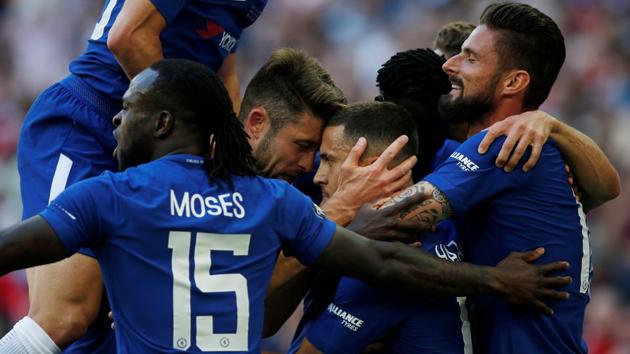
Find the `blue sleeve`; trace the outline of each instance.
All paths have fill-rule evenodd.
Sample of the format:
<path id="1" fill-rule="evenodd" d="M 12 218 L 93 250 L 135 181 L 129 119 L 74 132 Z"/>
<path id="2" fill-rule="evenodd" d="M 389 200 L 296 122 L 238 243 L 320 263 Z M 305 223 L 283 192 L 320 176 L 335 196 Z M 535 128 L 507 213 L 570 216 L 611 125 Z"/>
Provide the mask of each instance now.
<path id="1" fill-rule="evenodd" d="M 521 171 L 521 165 L 527 160 L 529 152 L 523 157 L 516 168 L 508 174 L 495 166 L 495 161 L 505 140 L 505 136 L 496 139 L 485 154 L 479 154 L 476 149 L 487 132 L 483 131 L 463 142 L 436 170 L 423 179 L 438 188 L 447 198 L 456 216 L 467 212 L 471 208 L 489 199 L 507 189 L 518 187 L 527 181 L 528 174 Z"/>
<path id="2" fill-rule="evenodd" d="M 278 217 L 282 228 L 279 232 L 282 238 L 283 250 L 287 256 L 294 256 L 304 264 L 308 265 L 314 262 L 323 252 L 332 239 L 336 228 L 336 224 L 326 218 L 321 209 L 310 200 L 310 198 L 299 192 L 292 186 L 286 185 L 286 192 L 283 199 L 280 202 L 279 213 Z"/>
<path id="3" fill-rule="evenodd" d="M 374 288 L 355 279 L 342 278 L 334 300 L 319 317 L 312 320 L 304 330 L 304 335 L 316 348 L 325 353 L 358 353 L 363 351 L 370 343 L 391 333 L 403 320 L 406 314 L 401 311 L 397 311 L 396 298 L 388 296 L 385 290 Z"/>
<path id="4" fill-rule="evenodd" d="M 98 177 L 79 182 L 71 186 L 54 199 L 46 209 L 39 214 L 48 222 L 59 238 L 69 253 L 75 253 L 79 248 L 91 245 L 101 240 L 103 235 L 101 219 L 98 210 L 108 210 L 106 203 L 103 203 L 103 198 L 97 197 L 104 194 L 104 187 Z"/>
<path id="5" fill-rule="evenodd" d="M 167 23 L 171 23 L 188 2 L 188 0 L 151 0 L 152 3 L 160 13 L 165 19 Z"/>

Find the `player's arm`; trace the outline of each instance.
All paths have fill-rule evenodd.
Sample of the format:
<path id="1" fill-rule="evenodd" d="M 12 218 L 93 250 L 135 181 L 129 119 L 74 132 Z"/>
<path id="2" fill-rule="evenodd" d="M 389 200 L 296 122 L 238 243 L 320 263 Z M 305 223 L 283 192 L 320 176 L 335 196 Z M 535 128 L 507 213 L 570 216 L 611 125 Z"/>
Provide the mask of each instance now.
<path id="1" fill-rule="evenodd" d="M 316 274 L 314 270 L 305 266 L 293 257 L 286 257 L 281 254 L 277 261 L 267 293 L 265 303 L 265 316 L 263 336 L 267 337 L 275 334 L 291 315 L 310 287 Z M 362 209 L 362 213 L 348 227 L 369 237 L 376 240 L 411 242 L 417 241 L 417 231 L 422 228 L 430 229 L 432 224 L 420 224 L 415 220 L 395 221 L 396 213 L 402 213 L 401 207 L 395 206 L 377 211 L 366 204 Z M 319 306 L 325 303 L 328 297 L 333 293 L 339 278 L 336 273 L 322 275 L 318 286 L 324 288 L 315 298 Z M 337 213 L 337 209 L 323 209 L 329 219 L 339 225 L 346 222 L 346 216 L 355 217 L 356 210 L 349 213 Z M 408 193 L 392 200 L 400 201 L 404 200 L 415 211 L 416 206 L 405 199 Z M 404 144 L 403 139 L 396 141 L 403 145 L 392 144 L 388 149 L 392 150 L 401 148 Z M 418 194 L 409 199 L 415 202 L 425 197 Z M 343 203 L 338 205 L 347 211 Z M 388 159 L 394 157 L 385 153 Z M 418 189 L 424 191 L 424 187 Z M 363 153 L 359 151 L 359 156 Z"/>
<path id="2" fill-rule="evenodd" d="M 167 21 L 150 0 L 126 0 L 108 35 L 107 46 L 114 55 L 130 80 L 138 73 L 163 58 L 163 53 L 160 35 L 167 25 Z M 236 53 L 227 56 L 217 73 L 228 90 L 235 112 L 239 112 L 240 106 L 240 88 L 236 68 Z"/>
<path id="3" fill-rule="evenodd" d="M 374 225 L 384 224 L 395 225 L 403 229 L 412 229 L 414 223 L 419 230 L 430 230 L 432 226 L 443 220 L 448 218 L 453 215 L 453 210 L 449 201 L 445 194 L 432 184 L 426 181 L 421 181 L 409 187 L 385 203 L 378 211 L 370 210 L 370 208 L 363 208 L 363 213 L 359 213 L 351 225 L 351 229 L 363 234 L 367 233 L 382 232 L 377 228 L 375 229 Z M 407 222 L 397 222 L 391 219 L 392 215 L 393 217 Z"/>
<path id="4" fill-rule="evenodd" d="M 550 272 L 566 270 L 569 264 L 565 262 L 558 262 L 542 265 L 532 265 L 528 263 L 539 258 L 545 251 L 541 248 L 525 253 L 513 252 L 495 267 L 482 267 L 463 262 L 451 262 L 442 260 L 416 248 L 399 243 L 372 241 L 341 227 L 337 227 L 334 236 L 314 265 L 329 270 L 333 270 L 381 287 L 391 287 L 406 291 L 435 295 L 459 296 L 492 293 L 499 294 L 512 304 L 532 306 L 550 315 L 554 312 L 541 301 L 545 299 L 568 299 L 568 293 L 551 289 L 567 285 L 571 282 L 571 277 L 545 276 Z"/>
<path id="5" fill-rule="evenodd" d="M 265 317 L 263 329 L 263 337 L 268 337 L 275 334 L 293 313 L 313 283 L 317 272 L 311 267 L 306 267 L 295 258 L 286 256 L 281 252 L 274 268 L 274 269 L 265 300 Z M 365 228 L 371 228 L 372 233 L 382 233 L 386 236 L 395 239 L 398 234 L 402 234 L 406 236 L 408 234 L 395 230 L 383 230 L 375 227 L 374 222 Z M 326 276 L 321 280 L 328 286 L 333 286 L 328 283 L 334 281 L 335 288 L 338 278 L 333 274 L 334 280 L 327 280 Z M 328 219 L 338 224 L 339 215 L 333 212 L 328 217 Z M 316 298 L 315 301 L 320 300 Z"/>
<path id="6" fill-rule="evenodd" d="M 322 354 L 322 352 L 318 349 L 305 337 L 303 339 L 297 352 L 297 354 Z"/>
<path id="7" fill-rule="evenodd" d="M 160 34 L 167 24 L 166 20 L 150 0 L 126 0 L 108 35 L 107 45 L 125 72 L 129 79 L 133 78 L 136 74 L 163 58 L 163 54 Z"/>
<path id="8" fill-rule="evenodd" d="M 550 137 L 554 140 L 568 163 L 571 167 L 583 192 L 582 201 L 586 209 L 592 209 L 618 196 L 621 188 L 620 178 L 617 171 L 600 148 L 591 138 L 542 111 L 532 111 L 508 118 L 493 125 L 479 146 L 479 153 L 485 153 L 496 138 L 502 135 L 507 136 L 502 148 L 496 160 L 496 165 L 510 171 L 516 166 L 528 147 L 532 146 L 532 152 L 530 158 L 523 166 L 524 172 L 530 169 L 536 164 L 541 153 L 543 144 Z"/>
<path id="9" fill-rule="evenodd" d="M 10 228 L 0 232 L 0 275 L 6 274 L 12 271 L 39 265 L 55 262 L 67 257 L 69 254 L 52 228 L 42 217 L 38 215 L 30 218 Z"/>
<path id="10" fill-rule="evenodd" d="M 275 335 L 276 333 L 293 313 L 308 290 L 316 273 L 312 268 L 309 268 L 300 263 L 296 258 L 284 256 L 281 252 L 275 265 L 272 277 L 265 299 L 265 312 L 263 330 L 263 338 Z"/>
<path id="11" fill-rule="evenodd" d="M 240 110 L 240 84 L 238 80 L 236 61 L 237 59 L 236 53 L 230 53 L 225 59 L 223 63 L 217 72 L 217 74 L 222 81 L 226 88 L 228 92 L 232 102 L 234 111 L 238 114 Z"/>

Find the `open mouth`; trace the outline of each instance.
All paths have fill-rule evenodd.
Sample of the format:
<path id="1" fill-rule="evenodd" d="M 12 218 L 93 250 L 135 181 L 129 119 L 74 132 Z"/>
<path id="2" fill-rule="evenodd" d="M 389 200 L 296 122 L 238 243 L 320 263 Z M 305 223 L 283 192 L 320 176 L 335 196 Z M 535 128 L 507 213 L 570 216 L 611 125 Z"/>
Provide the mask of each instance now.
<path id="1" fill-rule="evenodd" d="M 450 93 L 452 94 L 457 92 L 461 92 L 462 90 L 463 84 L 462 86 L 461 80 L 455 77 L 450 77 L 449 79 L 451 83 L 451 89 Z"/>
<path id="2" fill-rule="evenodd" d="M 452 82 L 450 94 L 452 95 L 455 94 L 460 94 L 462 90 L 462 86 L 460 84 Z"/>

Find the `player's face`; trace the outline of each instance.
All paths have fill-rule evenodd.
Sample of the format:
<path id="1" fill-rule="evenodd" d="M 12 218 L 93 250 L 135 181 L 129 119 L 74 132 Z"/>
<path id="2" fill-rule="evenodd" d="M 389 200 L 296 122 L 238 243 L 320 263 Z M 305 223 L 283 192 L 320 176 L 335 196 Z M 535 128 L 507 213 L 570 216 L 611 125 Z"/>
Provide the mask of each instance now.
<path id="1" fill-rule="evenodd" d="M 117 146 L 113 153 L 114 157 L 118 159 L 120 170 L 135 166 L 150 161 L 153 154 L 153 124 L 150 123 L 153 115 L 152 110 L 148 110 L 143 102 L 144 95 L 151 87 L 158 75 L 156 71 L 148 69 L 143 71 L 132 80 L 128 89 L 123 96 L 123 108 L 112 120 L 115 128 L 113 133 L 117 142 Z"/>
<path id="2" fill-rule="evenodd" d="M 462 51 L 448 60 L 443 66 L 444 71 L 449 75 L 452 85 L 450 93 L 441 97 L 439 107 L 441 115 L 451 123 L 476 122 L 493 109 L 497 95 L 497 84 L 501 73 L 499 63 L 500 58 L 494 44 L 498 36 L 496 31 L 492 31 L 483 25 L 476 28 L 462 45 Z"/>
<path id="3" fill-rule="evenodd" d="M 338 185 L 339 172 L 342 164 L 351 150 L 351 146 L 344 145 L 344 125 L 327 127 L 323 131 L 322 142 L 320 149 L 320 164 L 314 179 L 314 183 L 320 186 L 324 201 L 337 191 Z"/>
<path id="4" fill-rule="evenodd" d="M 293 123 L 289 123 L 275 132 L 269 127 L 261 140 L 257 142 L 254 148 L 254 154 L 259 168 L 265 176 L 272 178 L 278 178 L 283 179 L 291 183 L 298 177 L 303 174 L 312 170 L 315 154 L 320 143 L 323 126 L 323 121 L 310 113 L 302 113 L 299 120 Z"/>

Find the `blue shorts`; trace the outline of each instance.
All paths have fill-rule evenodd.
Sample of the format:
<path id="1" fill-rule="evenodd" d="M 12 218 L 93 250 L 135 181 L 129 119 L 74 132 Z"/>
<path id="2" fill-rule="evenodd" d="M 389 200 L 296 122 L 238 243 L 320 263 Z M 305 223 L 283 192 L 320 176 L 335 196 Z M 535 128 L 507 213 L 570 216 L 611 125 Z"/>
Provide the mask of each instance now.
<path id="1" fill-rule="evenodd" d="M 104 170 L 117 170 L 117 161 L 111 156 L 116 144 L 112 134 L 113 129 L 112 118 L 120 109 L 120 103 L 102 96 L 89 87 L 78 77 L 72 75 L 50 87 L 39 95 L 27 113 L 20 135 L 18 147 L 18 161 L 23 209 L 23 220 L 36 215 L 44 209 L 52 199 L 70 185 L 78 181 L 101 174 Z M 85 336 L 66 349 L 65 353 L 115 353 L 115 344 L 113 332 L 109 327 L 107 317 L 107 309 L 102 309 L 105 320 L 97 320 Z M 81 253 L 94 257 L 92 250 L 84 249 Z"/>

